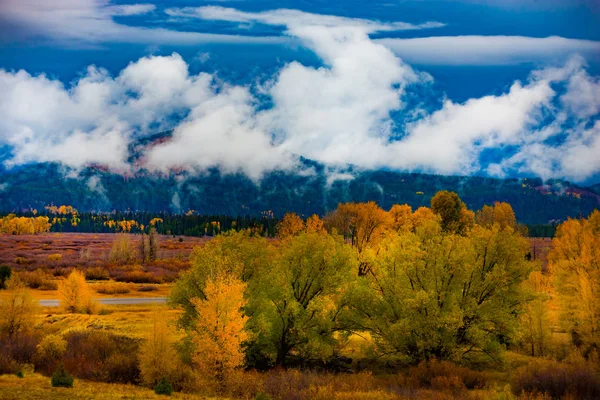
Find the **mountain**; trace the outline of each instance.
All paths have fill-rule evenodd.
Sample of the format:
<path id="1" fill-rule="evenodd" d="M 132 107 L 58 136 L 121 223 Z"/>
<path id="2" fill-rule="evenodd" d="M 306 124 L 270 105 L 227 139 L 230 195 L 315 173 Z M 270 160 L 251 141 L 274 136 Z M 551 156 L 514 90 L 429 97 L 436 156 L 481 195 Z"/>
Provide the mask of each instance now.
<path id="1" fill-rule="evenodd" d="M 595 208 L 600 208 L 599 188 L 585 188 L 560 180 L 543 183 L 540 179 L 495 179 L 484 177 L 460 177 L 386 171 L 354 172 L 355 179 L 340 180 L 329 183 L 324 167 L 305 159 L 302 161 L 316 171 L 312 175 L 277 172 L 270 173 L 256 184 L 243 175 L 223 175 L 216 169 L 199 176 L 174 173 L 167 177 L 142 172 L 135 176 L 123 176 L 112 173 L 101 167 L 88 167 L 76 177 L 69 177 L 59 165 L 50 163 L 26 165 L 15 169 L 0 169 L 0 211 L 9 212 L 33 208 L 40 209 L 49 204 L 69 204 L 82 211 L 105 211 L 120 210 L 186 212 L 190 209 L 202 214 L 243 215 L 256 215 L 269 210 L 278 216 L 290 211 L 306 216 L 316 213 L 322 215 L 333 209 L 341 202 L 374 200 L 386 209 L 397 203 L 407 203 L 414 208 L 428 205 L 432 196 L 439 190 L 455 190 L 472 210 L 495 201 L 507 201 L 512 205 L 519 220 L 528 224 L 542 224 L 573 217 L 586 216 Z"/>

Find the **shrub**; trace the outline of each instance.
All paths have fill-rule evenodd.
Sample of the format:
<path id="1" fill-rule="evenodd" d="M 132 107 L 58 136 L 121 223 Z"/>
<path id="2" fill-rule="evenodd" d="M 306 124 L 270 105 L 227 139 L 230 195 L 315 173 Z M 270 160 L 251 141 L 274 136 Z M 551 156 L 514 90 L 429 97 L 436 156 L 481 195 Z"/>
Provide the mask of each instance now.
<path id="1" fill-rule="evenodd" d="M 155 286 L 149 285 L 142 285 L 137 288 L 137 291 L 142 292 L 147 292 L 156 291 L 159 289 Z"/>
<path id="2" fill-rule="evenodd" d="M 57 370 L 53 374 L 51 378 L 51 385 L 54 387 L 60 387 L 73 388 L 74 378 L 65 370 L 64 365 L 61 364 Z"/>
<path id="3" fill-rule="evenodd" d="M 48 335 L 37 345 L 36 364 L 41 371 L 48 372 L 55 369 L 58 362 L 62 359 L 67 347 L 67 342 L 60 335 Z"/>
<path id="4" fill-rule="evenodd" d="M 1 265 L 3 266 L 0 266 L 0 289 L 5 289 L 5 285 L 7 280 L 11 278 L 12 271 L 10 267 L 5 265 Z"/>
<path id="5" fill-rule="evenodd" d="M 19 378 L 23 378 L 24 376 L 23 372 L 21 371 L 23 370 L 20 370 L 16 372 L 16 376 Z"/>
<path id="6" fill-rule="evenodd" d="M 77 378 L 107 382 L 132 383 L 139 383 L 139 372 L 137 357 L 139 347 L 138 340 L 131 338 L 110 333 L 105 331 L 87 330 L 72 330 L 64 335 L 67 342 L 67 349 L 63 358 L 65 367 Z"/>
<path id="7" fill-rule="evenodd" d="M 93 268 L 88 268 L 85 272 L 85 279 L 88 280 L 109 280 L 109 276 L 108 272 L 105 268 L 101 267 L 91 267 Z"/>
<path id="8" fill-rule="evenodd" d="M 165 377 L 162 377 L 159 381 L 154 388 L 155 393 L 159 395 L 171 395 L 173 391 L 172 385 L 167 381 Z"/>
<path id="9" fill-rule="evenodd" d="M 133 271 L 129 271 L 115 278 L 118 281 L 124 282 L 141 283 L 162 283 L 162 279 L 155 277 L 151 272 L 147 272 L 135 270 Z"/>
<path id="10" fill-rule="evenodd" d="M 472 370 L 468 368 L 459 366 L 447 361 L 439 361 L 435 359 L 421 362 L 418 366 L 410 368 L 408 379 L 418 386 L 423 387 L 432 387 L 435 385 L 446 385 L 456 387 L 460 386 L 458 382 L 468 389 L 482 388 L 487 385 L 487 376 L 481 372 Z M 435 379 L 437 378 L 446 378 L 444 379 Z"/>
<path id="11" fill-rule="evenodd" d="M 96 285 L 94 287 L 97 293 L 104 294 L 125 294 L 130 292 L 130 285 L 120 282 L 115 282 L 114 281 Z"/>
<path id="12" fill-rule="evenodd" d="M 512 381 L 512 389 L 515 394 L 526 393 L 542 393 L 547 394 L 553 398 L 561 398 L 570 397 L 580 399 L 596 399 L 600 398 L 600 378 L 590 364 L 583 361 L 570 364 L 546 360 L 536 360 L 517 370 Z"/>
<path id="13" fill-rule="evenodd" d="M 110 252 L 109 259 L 111 262 L 120 265 L 124 265 L 132 263 L 135 261 L 135 252 L 133 248 L 127 235 L 117 235 L 114 242 Z"/>
<path id="14" fill-rule="evenodd" d="M 53 261 L 58 262 L 62 260 L 62 254 L 55 253 L 57 254 L 51 254 L 47 256 L 48 261 Z"/>
<path id="15" fill-rule="evenodd" d="M 56 290 L 58 285 L 52 278 L 50 274 L 46 272 L 41 269 L 36 269 L 38 270 L 19 272 L 19 280 L 24 283 L 28 287 L 33 289 L 46 290 Z"/>
<path id="16" fill-rule="evenodd" d="M 17 256 L 14 261 L 16 264 L 20 265 L 24 265 L 31 264 L 32 262 L 32 261 L 27 259 L 27 258 L 21 256 Z"/>

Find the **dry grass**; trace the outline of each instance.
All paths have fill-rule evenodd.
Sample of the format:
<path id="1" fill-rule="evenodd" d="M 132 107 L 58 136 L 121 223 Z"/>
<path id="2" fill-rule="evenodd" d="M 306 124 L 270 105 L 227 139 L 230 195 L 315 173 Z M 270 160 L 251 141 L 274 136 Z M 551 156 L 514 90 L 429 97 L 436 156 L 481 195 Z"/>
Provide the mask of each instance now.
<path id="1" fill-rule="evenodd" d="M 102 383 L 82 380 L 76 380 L 74 388 L 70 389 L 64 388 L 53 388 L 50 384 L 50 378 L 37 374 L 32 374 L 21 378 L 11 375 L 0 375 L 0 398 L 7 400 L 52 399 L 64 400 L 79 399 L 164 399 L 168 397 L 156 395 L 152 390 L 140 386 Z M 172 398 L 179 399 L 206 399 L 206 397 L 174 393 Z"/>
<path id="2" fill-rule="evenodd" d="M 113 333 L 134 338 L 145 338 L 152 329 L 152 314 L 156 307 L 167 307 L 159 305 L 112 305 L 108 306 L 100 306 L 100 310 L 99 314 L 90 315 L 78 314 L 47 313 L 54 311 L 50 308 L 45 308 L 46 313 L 39 315 L 38 326 L 48 333 L 60 333 L 67 330 L 78 329 L 100 329 L 109 331 Z M 173 321 L 179 317 L 181 311 L 169 309 L 167 313 L 168 318 Z"/>
<path id="3" fill-rule="evenodd" d="M 0 265 L 8 265 L 15 271 L 29 271 L 40 269 L 54 276 L 66 276 L 71 268 L 76 268 L 84 272 L 89 280 L 111 278 L 124 281 L 131 278 L 133 282 L 142 283 L 151 283 L 170 282 L 177 278 L 180 271 L 189 268 L 188 257 L 194 247 L 206 242 L 209 238 L 181 237 L 182 241 L 170 236 L 159 236 L 159 242 L 158 259 L 143 266 L 140 271 L 131 272 L 127 265 L 121 266 L 110 262 L 110 254 L 116 235 L 112 234 L 77 233 L 47 233 L 35 235 L 10 235 L 0 234 Z M 137 256 L 137 247 L 140 240 L 140 235 L 125 234 L 131 245 L 131 252 Z M 142 261 L 137 259 L 131 263 Z"/>

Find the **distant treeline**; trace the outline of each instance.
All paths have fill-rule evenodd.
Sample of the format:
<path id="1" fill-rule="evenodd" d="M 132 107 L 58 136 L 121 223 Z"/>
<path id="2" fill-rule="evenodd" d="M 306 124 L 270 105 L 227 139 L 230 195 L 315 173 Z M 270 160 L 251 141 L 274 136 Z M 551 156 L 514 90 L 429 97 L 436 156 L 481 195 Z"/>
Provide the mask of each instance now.
<path id="1" fill-rule="evenodd" d="M 216 235 L 222 232 L 231 231 L 250 230 L 254 233 L 264 237 L 274 237 L 276 233 L 276 227 L 278 220 L 271 215 L 266 214 L 261 217 L 251 216 L 242 216 L 234 217 L 222 215 L 190 215 L 165 213 L 131 212 L 97 213 L 81 212 L 62 214 L 57 214 L 50 212 L 26 212 L 19 215 L 25 217 L 31 217 L 48 216 L 51 224 L 50 232 L 110 233 L 120 232 L 131 233 L 148 232 L 153 225 L 159 234 L 193 236 L 199 237 Z"/>
<path id="2" fill-rule="evenodd" d="M 42 212 L 30 212 L 18 213 L 23 217 L 31 217 L 48 216 L 51 225 L 50 232 L 109 233 L 121 232 L 132 233 L 148 232 L 151 226 L 154 226 L 159 234 L 170 235 L 177 235 L 201 237 L 206 236 L 214 236 L 220 233 L 232 230 L 238 231 L 250 229 L 254 233 L 264 237 L 275 237 L 277 233 L 277 226 L 280 220 L 268 212 L 260 217 L 246 215 L 234 217 L 225 215 L 208 215 L 143 212 L 115 212 L 111 213 L 69 212 L 62 214 L 46 210 Z M 531 224 L 526 226 L 529 237 L 553 237 L 555 233 L 557 224 Z M 0 216 L 9 215 L 5 213 Z"/>

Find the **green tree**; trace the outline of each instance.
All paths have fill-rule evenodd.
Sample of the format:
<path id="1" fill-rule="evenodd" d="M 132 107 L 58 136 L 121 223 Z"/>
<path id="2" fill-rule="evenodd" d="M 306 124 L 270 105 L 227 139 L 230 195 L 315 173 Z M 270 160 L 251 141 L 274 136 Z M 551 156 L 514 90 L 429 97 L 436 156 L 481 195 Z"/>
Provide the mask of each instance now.
<path id="1" fill-rule="evenodd" d="M 193 303 L 194 299 L 206 300 L 205 288 L 208 279 L 215 279 L 218 273 L 230 273 L 244 282 L 248 281 L 262 270 L 268 271 L 273 258 L 272 251 L 264 238 L 254 236 L 248 231 L 225 233 L 216 237 L 202 246 L 195 247 L 190 257 L 191 267 L 188 271 L 184 272 L 175 283 L 170 295 L 169 301 L 171 305 L 183 307 L 184 312 L 180 320 L 180 325 L 186 328 L 192 328 L 198 313 Z"/>
<path id="2" fill-rule="evenodd" d="M 327 233 L 303 232 L 282 242 L 278 249 L 279 254 L 276 262 L 268 273 L 258 275 L 251 281 L 248 310 L 250 316 L 249 327 L 255 334 L 255 345 L 278 365 L 285 365 L 288 355 L 292 352 L 305 356 L 323 356 L 330 352 L 334 341 L 333 334 L 339 327 L 339 314 L 344 305 L 341 301 L 344 289 L 357 276 L 357 260 L 354 251 L 339 238 L 335 238 Z"/>
<path id="3" fill-rule="evenodd" d="M 371 332 L 381 353 L 408 357 L 412 361 L 434 358 L 458 360 L 497 359 L 502 349 L 502 345 L 514 335 L 518 320 L 518 314 L 524 301 L 521 284 L 530 272 L 524 257 L 528 249 L 528 242 L 514 231 L 500 229 L 496 226 L 490 229 L 475 226 L 466 236 L 445 232 L 438 220 L 428 219 L 419 223 L 414 232 L 403 232 L 391 236 L 382 243 L 371 277 L 360 281 L 349 291 L 347 301 L 351 308 L 347 315 L 349 324 L 356 330 Z"/>
<path id="4" fill-rule="evenodd" d="M 466 206 L 457 193 L 443 190 L 438 192 L 431 200 L 431 207 L 432 211 L 441 216 L 441 226 L 443 231 L 463 234 L 466 230 L 466 229 L 473 225 L 473 221 L 474 215 L 472 211 L 467 210 Z"/>

